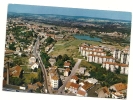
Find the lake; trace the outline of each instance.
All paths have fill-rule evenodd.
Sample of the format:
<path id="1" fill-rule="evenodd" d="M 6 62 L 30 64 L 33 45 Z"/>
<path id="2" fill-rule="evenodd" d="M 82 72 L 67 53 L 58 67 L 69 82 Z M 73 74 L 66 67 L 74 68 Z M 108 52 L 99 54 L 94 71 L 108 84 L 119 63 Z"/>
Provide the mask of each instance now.
<path id="1" fill-rule="evenodd" d="M 87 40 L 100 42 L 103 40 L 101 38 L 93 37 L 91 37 L 87 35 L 73 35 L 76 39 Z"/>

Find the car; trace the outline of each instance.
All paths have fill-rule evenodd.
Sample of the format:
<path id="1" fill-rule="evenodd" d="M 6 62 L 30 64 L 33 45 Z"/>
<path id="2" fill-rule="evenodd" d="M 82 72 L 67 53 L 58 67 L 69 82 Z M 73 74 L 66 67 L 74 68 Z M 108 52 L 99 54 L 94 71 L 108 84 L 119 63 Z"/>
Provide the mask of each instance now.
<path id="1" fill-rule="evenodd" d="M 16 90 L 16 92 L 19 92 L 19 90 Z"/>

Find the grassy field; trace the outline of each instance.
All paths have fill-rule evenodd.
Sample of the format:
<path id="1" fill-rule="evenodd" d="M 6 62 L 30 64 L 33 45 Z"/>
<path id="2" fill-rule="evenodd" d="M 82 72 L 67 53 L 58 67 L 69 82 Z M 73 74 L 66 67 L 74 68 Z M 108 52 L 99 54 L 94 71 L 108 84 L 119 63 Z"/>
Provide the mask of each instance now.
<path id="1" fill-rule="evenodd" d="M 79 51 L 78 53 L 78 47 L 80 44 L 85 42 L 91 44 L 98 45 L 101 43 L 97 42 L 84 40 L 73 39 L 71 40 L 65 41 L 61 40 L 63 41 L 57 41 L 57 42 L 54 47 L 54 51 L 50 53 L 51 57 L 52 55 L 55 56 L 66 54 L 69 56 L 71 56 L 75 58 L 82 58 L 80 55 Z"/>
<path id="2" fill-rule="evenodd" d="M 28 84 L 31 83 L 31 79 L 38 78 L 38 74 L 35 72 L 33 73 L 25 73 L 23 74 L 25 81 L 24 82 Z"/>
<path id="3" fill-rule="evenodd" d="M 90 70 L 95 69 L 95 66 L 85 60 L 82 60 L 79 67 L 86 67 L 88 71 L 92 71 Z"/>

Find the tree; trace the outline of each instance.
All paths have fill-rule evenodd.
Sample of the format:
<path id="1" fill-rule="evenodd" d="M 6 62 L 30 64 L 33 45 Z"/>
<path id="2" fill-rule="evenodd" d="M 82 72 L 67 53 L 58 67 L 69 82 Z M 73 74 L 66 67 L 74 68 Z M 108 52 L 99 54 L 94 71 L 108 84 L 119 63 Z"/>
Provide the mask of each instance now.
<path id="1" fill-rule="evenodd" d="M 36 68 L 32 71 L 37 72 L 37 68 Z"/>
<path id="2" fill-rule="evenodd" d="M 12 50 L 16 50 L 14 41 L 12 44 L 9 44 L 9 49 Z"/>
<path id="3" fill-rule="evenodd" d="M 67 54 L 65 54 L 62 56 L 62 60 L 65 61 L 69 60 L 69 58 Z"/>
<path id="4" fill-rule="evenodd" d="M 60 60 L 58 60 L 55 65 L 57 65 L 59 67 L 63 67 L 64 61 Z"/>
<path id="5" fill-rule="evenodd" d="M 120 65 L 118 68 L 115 68 L 115 72 L 116 74 L 120 74 L 121 69 Z"/>
<path id="6" fill-rule="evenodd" d="M 19 86 L 23 84 L 23 79 L 16 77 L 11 77 L 10 76 L 9 81 L 10 84 Z"/>
<path id="7" fill-rule="evenodd" d="M 45 41 L 47 42 L 47 45 L 52 43 L 53 41 L 54 43 L 54 39 L 49 36 Z"/>

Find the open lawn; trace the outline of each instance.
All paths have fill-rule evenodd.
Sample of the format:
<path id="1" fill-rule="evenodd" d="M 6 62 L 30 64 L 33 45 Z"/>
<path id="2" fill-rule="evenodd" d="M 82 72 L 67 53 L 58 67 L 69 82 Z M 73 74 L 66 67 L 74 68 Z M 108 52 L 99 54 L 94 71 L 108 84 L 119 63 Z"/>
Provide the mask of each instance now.
<path id="1" fill-rule="evenodd" d="M 21 65 L 21 68 L 26 72 L 30 72 L 32 70 L 28 67 L 30 66 Z"/>
<path id="2" fill-rule="evenodd" d="M 30 73 L 24 73 L 23 75 L 25 80 L 23 81 L 28 84 L 31 83 L 31 79 L 38 78 L 38 73 L 37 72 L 34 72 Z"/>
<path id="3" fill-rule="evenodd" d="M 92 71 L 90 70 L 95 69 L 95 66 L 85 60 L 82 60 L 79 67 L 86 67 L 88 71 Z"/>
<path id="4" fill-rule="evenodd" d="M 81 57 L 79 52 L 78 51 L 78 47 L 80 44 L 85 42 L 88 43 L 96 45 L 97 45 L 101 44 L 98 42 L 83 40 L 73 39 L 71 40 L 66 41 L 60 40 L 62 41 L 57 41 L 57 43 L 55 44 L 53 52 L 50 53 L 51 56 L 56 56 L 66 54 L 69 56 L 71 56 L 75 58 L 84 58 L 82 57 Z"/>

